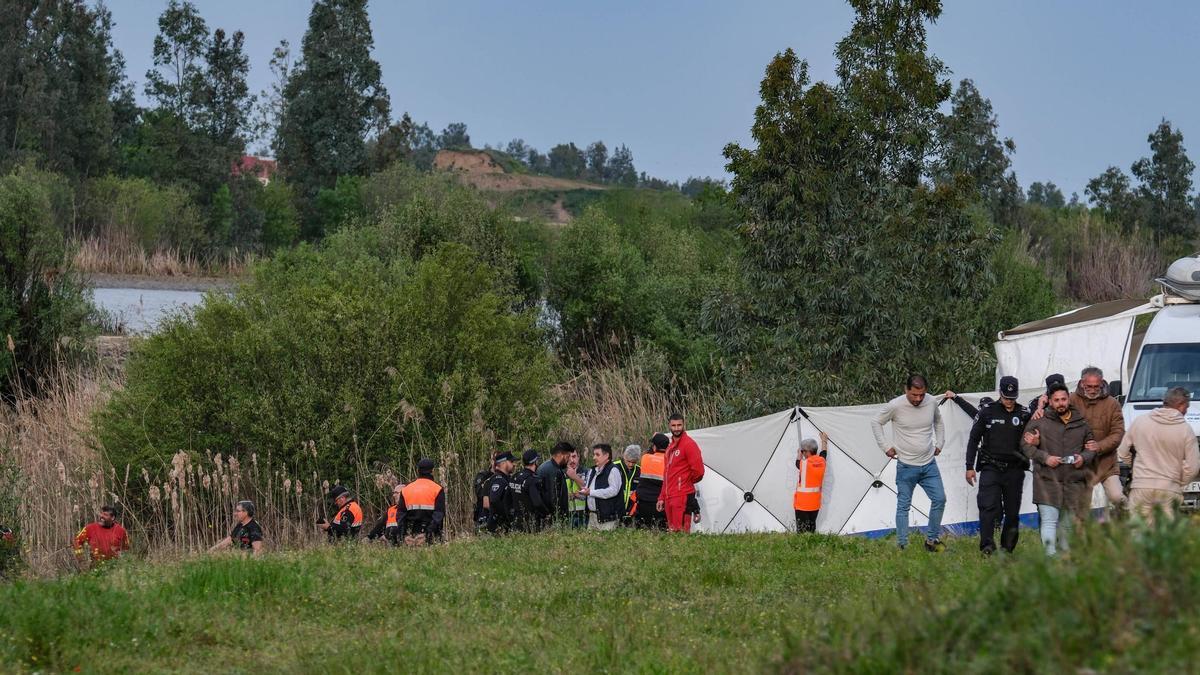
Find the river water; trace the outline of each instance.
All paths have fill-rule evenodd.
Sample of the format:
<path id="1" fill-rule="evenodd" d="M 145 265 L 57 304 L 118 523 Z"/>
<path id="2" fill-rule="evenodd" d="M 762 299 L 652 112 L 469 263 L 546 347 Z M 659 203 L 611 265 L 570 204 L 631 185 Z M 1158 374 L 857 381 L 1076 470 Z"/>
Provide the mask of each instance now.
<path id="1" fill-rule="evenodd" d="M 200 304 L 204 295 L 202 291 L 188 290 L 168 290 L 156 289 L 99 287 L 93 289 L 95 305 L 110 314 L 114 320 L 123 323 L 128 333 L 145 334 L 154 332 L 163 320 L 172 313 Z"/>

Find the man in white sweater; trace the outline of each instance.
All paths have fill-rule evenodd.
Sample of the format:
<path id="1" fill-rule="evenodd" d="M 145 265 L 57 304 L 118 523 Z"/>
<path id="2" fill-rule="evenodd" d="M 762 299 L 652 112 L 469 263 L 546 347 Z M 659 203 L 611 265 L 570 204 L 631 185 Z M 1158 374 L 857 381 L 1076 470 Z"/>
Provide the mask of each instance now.
<path id="1" fill-rule="evenodd" d="M 1190 395 L 1187 389 L 1175 386 L 1165 394 L 1162 407 L 1136 419 L 1117 448 L 1118 460 L 1127 464 L 1133 459 L 1132 480 L 1129 498 L 1133 511 L 1151 524 L 1159 509 L 1168 518 L 1172 517 L 1182 498 L 1182 488 L 1195 478 L 1200 467 L 1200 452 L 1195 434 L 1185 419 L 1190 403 Z M 1136 459 L 1132 457 L 1131 450 L 1136 452 Z"/>
<path id="2" fill-rule="evenodd" d="M 923 376 L 911 375 L 906 382 L 905 394 L 892 399 L 872 422 L 872 428 L 879 447 L 888 457 L 896 460 L 897 505 L 896 518 L 897 543 L 902 550 L 907 546 L 909 513 L 914 489 L 918 484 L 930 500 L 931 506 L 926 534 L 925 549 L 931 552 L 941 552 L 946 548 L 940 540 L 941 521 L 946 503 L 944 487 L 935 458 L 941 451 L 945 437 L 944 424 L 938 407 L 939 399 L 927 395 L 927 382 Z M 892 427 L 891 442 L 884 435 L 884 425 L 890 422 Z"/>

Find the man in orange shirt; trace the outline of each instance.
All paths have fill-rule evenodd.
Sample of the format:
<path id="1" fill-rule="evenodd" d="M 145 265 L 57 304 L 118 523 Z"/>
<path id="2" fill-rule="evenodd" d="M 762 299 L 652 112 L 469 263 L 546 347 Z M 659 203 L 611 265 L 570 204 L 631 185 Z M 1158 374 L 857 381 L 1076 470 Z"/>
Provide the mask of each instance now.
<path id="1" fill-rule="evenodd" d="M 102 563 L 116 558 L 130 548 L 128 535 L 124 527 L 116 522 L 116 508 L 110 505 L 106 505 L 101 508 L 96 522 L 89 523 L 81 529 L 74 539 L 74 555 L 81 564 L 85 562 L 84 549 L 90 549 L 90 558 L 93 563 Z"/>

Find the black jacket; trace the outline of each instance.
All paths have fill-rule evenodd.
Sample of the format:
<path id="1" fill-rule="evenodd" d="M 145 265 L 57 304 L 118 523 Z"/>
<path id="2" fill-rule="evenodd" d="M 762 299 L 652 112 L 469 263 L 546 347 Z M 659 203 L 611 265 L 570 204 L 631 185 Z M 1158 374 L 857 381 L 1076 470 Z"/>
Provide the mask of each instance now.
<path id="1" fill-rule="evenodd" d="M 996 401 L 982 408 L 976 417 L 969 436 L 966 451 L 966 467 L 969 471 L 987 468 L 1002 470 L 1015 467 L 1028 469 L 1028 462 L 1021 449 L 1021 441 L 1031 415 L 1030 410 L 1016 403 L 1012 411 L 1006 410 L 1000 401 Z"/>
<path id="2" fill-rule="evenodd" d="M 566 517 L 568 513 L 569 494 L 567 490 L 565 471 L 551 460 L 547 460 L 539 466 L 536 476 L 539 482 L 539 491 L 549 514 L 558 517 Z"/>
<path id="3" fill-rule="evenodd" d="M 510 530 L 516 516 L 515 501 L 509 478 L 502 473 L 496 472 L 487 483 L 486 493 L 489 503 L 487 518 L 487 526 L 489 531 L 493 532 Z"/>
<path id="4" fill-rule="evenodd" d="M 548 515 L 548 510 L 542 496 L 538 478 L 535 471 L 528 468 L 522 468 L 512 479 L 510 488 L 514 495 L 518 517 L 522 518 L 535 517 L 539 518 Z"/>

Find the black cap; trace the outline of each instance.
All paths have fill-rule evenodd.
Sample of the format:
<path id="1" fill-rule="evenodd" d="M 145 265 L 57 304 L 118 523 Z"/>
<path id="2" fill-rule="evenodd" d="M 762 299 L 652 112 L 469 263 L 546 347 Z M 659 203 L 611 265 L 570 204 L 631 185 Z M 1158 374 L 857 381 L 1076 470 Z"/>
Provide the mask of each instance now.
<path id="1" fill-rule="evenodd" d="M 656 433 L 651 440 L 652 445 L 659 450 L 665 450 L 670 444 L 670 439 L 666 434 L 660 433 Z"/>
<path id="2" fill-rule="evenodd" d="M 349 493 L 348 489 L 341 485 L 334 485 L 330 490 L 328 494 L 328 499 L 335 499 L 340 496 Z"/>
<path id="3" fill-rule="evenodd" d="M 999 391 L 1002 398 L 1011 399 L 1017 398 L 1019 390 L 1018 378 L 1011 376 L 1005 376 L 1000 379 L 999 386 Z"/>
<path id="4" fill-rule="evenodd" d="M 515 462 L 515 457 L 511 452 L 505 451 L 497 455 L 494 460 L 494 464 L 498 464 L 502 462 L 507 461 Z"/>
<path id="5" fill-rule="evenodd" d="M 427 458 L 422 458 L 417 465 L 418 474 L 431 474 L 436 464 L 433 459 Z"/>
<path id="6" fill-rule="evenodd" d="M 538 462 L 540 458 L 539 453 L 533 449 L 526 449 L 522 456 L 522 464 L 525 465 L 533 464 Z"/>
<path id="7" fill-rule="evenodd" d="M 1054 373 L 1045 378 L 1045 382 L 1047 390 L 1055 384 L 1065 384 L 1065 379 L 1063 375 L 1058 373 Z"/>
<path id="8" fill-rule="evenodd" d="M 983 408 L 994 403 L 994 399 L 990 397 L 985 396 L 980 398 L 979 407 Z"/>

